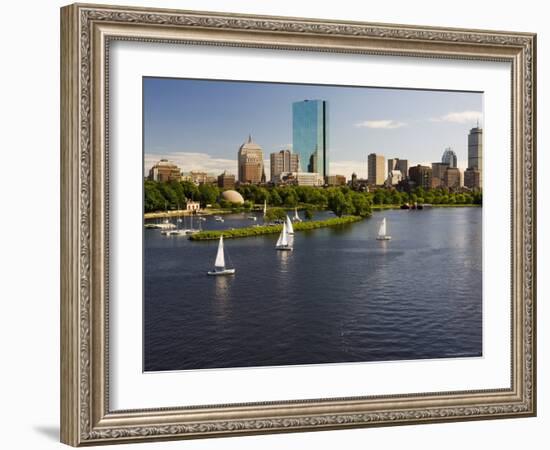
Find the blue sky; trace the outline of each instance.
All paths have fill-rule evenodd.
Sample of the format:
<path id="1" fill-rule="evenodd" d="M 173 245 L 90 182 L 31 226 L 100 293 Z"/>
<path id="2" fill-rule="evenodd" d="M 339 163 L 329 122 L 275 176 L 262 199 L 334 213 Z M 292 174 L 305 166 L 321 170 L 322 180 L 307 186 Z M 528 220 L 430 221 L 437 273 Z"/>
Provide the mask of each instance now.
<path id="1" fill-rule="evenodd" d="M 267 165 L 266 172 L 269 178 L 268 158 L 271 152 L 292 146 L 292 102 L 308 99 L 323 99 L 329 102 L 329 129 L 330 173 L 348 176 L 354 171 L 361 177 L 367 177 L 367 155 L 372 152 L 409 160 L 409 165 L 439 161 L 445 148 L 450 146 L 457 154 L 459 166 L 465 167 L 467 159 L 467 134 L 477 121 L 482 125 L 482 105 L 483 97 L 482 93 L 330 86 L 155 78 L 143 78 L 144 109 L 144 138 L 145 170 L 162 157 L 174 160 L 184 171 L 203 170 L 215 173 L 224 170 L 236 173 L 236 158 L 238 149 L 250 133 L 255 142 L 262 146 Z"/>

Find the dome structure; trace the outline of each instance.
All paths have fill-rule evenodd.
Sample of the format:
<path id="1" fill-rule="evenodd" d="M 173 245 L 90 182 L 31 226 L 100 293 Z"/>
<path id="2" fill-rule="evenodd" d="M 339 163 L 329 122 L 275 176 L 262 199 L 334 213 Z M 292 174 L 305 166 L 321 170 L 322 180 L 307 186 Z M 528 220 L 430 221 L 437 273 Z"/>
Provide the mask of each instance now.
<path id="1" fill-rule="evenodd" d="M 244 199 L 240 193 L 234 190 L 225 190 L 221 195 L 222 199 L 227 201 L 231 203 L 242 204 L 244 203 Z"/>

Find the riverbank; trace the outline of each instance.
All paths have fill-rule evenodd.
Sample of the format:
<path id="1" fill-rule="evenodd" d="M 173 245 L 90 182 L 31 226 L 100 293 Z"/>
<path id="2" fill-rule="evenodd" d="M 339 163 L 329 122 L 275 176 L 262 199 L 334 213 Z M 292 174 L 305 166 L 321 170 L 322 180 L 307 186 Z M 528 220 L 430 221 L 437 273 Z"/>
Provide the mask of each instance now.
<path id="1" fill-rule="evenodd" d="M 194 215 L 194 213 L 186 210 L 172 210 L 174 211 L 160 212 L 150 212 L 144 214 L 144 219 L 156 219 L 189 216 Z M 232 209 L 208 208 L 199 211 L 198 215 L 205 216 L 230 214 L 236 212 Z M 441 207 L 480 207 L 483 205 L 477 204 L 458 204 L 431 204 L 428 206 L 434 208 Z M 373 204 L 370 209 L 375 210 L 400 209 L 401 205 L 391 204 L 385 204 L 377 205 Z M 297 206 L 298 210 L 310 209 L 316 211 L 322 211 L 327 210 L 314 205 L 302 204 Z M 255 205 L 249 212 L 261 212 L 263 209 L 263 205 Z M 284 210 L 292 211 L 296 208 L 293 207 L 283 207 Z"/>
<path id="2" fill-rule="evenodd" d="M 421 204 L 425 208 L 429 208 L 450 207 L 483 207 L 479 204 L 454 204 Z M 371 205 L 371 209 L 374 211 L 378 210 L 401 209 L 401 205 L 391 204 L 381 204 L 377 205 Z"/>
<path id="3" fill-rule="evenodd" d="M 190 240 L 198 241 L 207 240 L 218 240 L 222 234 L 226 238 L 236 238 L 256 236 L 279 233 L 282 229 L 282 225 L 269 225 L 265 226 L 254 226 L 227 230 L 203 231 L 190 236 Z M 364 219 L 359 216 L 344 216 L 346 217 L 333 218 L 317 221 L 295 222 L 293 225 L 294 231 L 303 231 L 335 226 L 356 222 Z"/>

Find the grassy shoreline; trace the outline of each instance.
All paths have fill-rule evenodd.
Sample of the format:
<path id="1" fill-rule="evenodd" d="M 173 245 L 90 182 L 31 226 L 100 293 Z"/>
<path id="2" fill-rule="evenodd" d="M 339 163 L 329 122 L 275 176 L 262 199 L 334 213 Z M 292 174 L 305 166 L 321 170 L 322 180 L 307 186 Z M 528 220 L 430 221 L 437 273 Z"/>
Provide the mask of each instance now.
<path id="1" fill-rule="evenodd" d="M 152 212 L 144 213 L 144 219 L 166 218 L 188 216 L 193 215 L 192 213 L 184 210 L 174 210 L 176 211 L 160 212 Z M 234 212 L 232 209 L 206 209 L 201 211 L 199 215 L 207 216 L 230 214 Z M 444 207 L 480 207 L 483 205 L 477 204 L 432 204 L 429 206 L 433 208 Z M 373 211 L 391 209 L 400 209 L 401 205 L 391 204 L 385 204 L 377 205 L 373 204 L 371 207 Z M 309 207 L 314 211 L 325 211 L 327 210 L 314 205 L 311 206 L 304 204 L 296 206 L 299 211 Z M 256 205 L 251 211 L 239 211 L 242 212 L 247 212 L 251 213 L 256 212 L 261 212 L 263 205 Z M 295 207 L 282 207 L 284 210 L 293 211 Z"/>
<path id="2" fill-rule="evenodd" d="M 247 227 L 228 230 L 219 230 L 203 231 L 190 236 L 190 240 L 198 241 L 209 240 L 217 240 L 222 235 L 226 238 L 238 238 L 280 233 L 283 225 L 268 225 L 266 226 Z M 310 230 L 327 227 L 338 226 L 363 220 L 363 217 L 357 216 L 344 216 L 346 217 L 333 218 L 317 221 L 297 222 L 293 224 L 294 231 L 301 231 Z"/>

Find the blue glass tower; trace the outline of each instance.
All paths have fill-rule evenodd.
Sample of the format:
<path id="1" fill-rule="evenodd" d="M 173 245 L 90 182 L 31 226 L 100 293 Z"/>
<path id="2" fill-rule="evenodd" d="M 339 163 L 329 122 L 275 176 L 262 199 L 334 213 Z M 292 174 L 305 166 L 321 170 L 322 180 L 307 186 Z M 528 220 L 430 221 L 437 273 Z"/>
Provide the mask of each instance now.
<path id="1" fill-rule="evenodd" d="M 314 172 L 326 178 L 329 174 L 328 141 L 328 103 L 324 100 L 306 100 L 293 103 L 293 152 L 299 155 L 300 171 L 305 172 Z"/>

